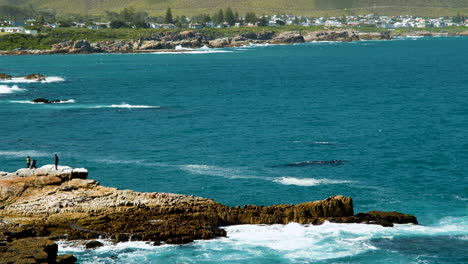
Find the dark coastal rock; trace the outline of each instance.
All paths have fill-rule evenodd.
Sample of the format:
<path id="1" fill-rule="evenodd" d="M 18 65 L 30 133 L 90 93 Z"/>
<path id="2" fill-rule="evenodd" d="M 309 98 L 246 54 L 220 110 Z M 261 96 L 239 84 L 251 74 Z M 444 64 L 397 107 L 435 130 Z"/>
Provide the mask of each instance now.
<path id="1" fill-rule="evenodd" d="M 341 165 L 345 163 L 347 161 L 341 160 L 332 160 L 328 161 L 307 161 L 290 163 L 282 165 L 272 166 L 273 167 L 298 167 L 316 165 Z"/>
<path id="2" fill-rule="evenodd" d="M 73 54 L 82 53 L 90 53 L 95 51 L 95 50 L 90 43 L 86 40 L 79 40 L 73 41 L 75 40 L 69 40 L 71 41 L 67 41 L 52 45 L 52 51 L 56 53 L 69 53 Z"/>
<path id="3" fill-rule="evenodd" d="M 24 76 L 24 78 L 29 80 L 44 81 L 46 80 L 46 76 L 42 75 L 43 74 L 39 74 L 35 73 L 37 74 L 31 74 Z"/>
<path id="4" fill-rule="evenodd" d="M 47 104 L 58 103 L 62 102 L 62 100 L 50 100 L 43 98 L 37 98 L 30 101 L 33 101 L 31 102 L 38 103 L 43 103 Z"/>
<path id="5" fill-rule="evenodd" d="M 304 38 L 299 32 L 295 31 L 291 31 L 286 32 L 282 32 L 278 35 L 272 38 L 271 43 L 276 44 L 285 44 L 298 43 L 302 43 L 305 41 Z"/>
<path id="6" fill-rule="evenodd" d="M 12 76 L 7 74 L 1 73 L 0 74 L 0 79 L 7 80 L 11 80 Z"/>
<path id="7" fill-rule="evenodd" d="M 92 249 L 104 246 L 105 245 L 101 242 L 94 240 L 92 241 L 90 241 L 85 244 L 86 249 Z"/>
<path id="8" fill-rule="evenodd" d="M 394 224 L 408 224 L 406 223 L 418 224 L 417 218 L 414 216 L 397 212 L 389 212 L 373 211 L 369 211 L 371 212 L 357 214 L 356 217 L 362 219 L 365 223 L 370 224 L 376 224 L 384 226 L 389 226 L 390 228 Z"/>
<path id="9" fill-rule="evenodd" d="M 229 38 L 219 38 L 221 39 L 217 39 L 210 41 L 208 43 L 211 48 L 222 48 L 229 47 L 231 42 L 231 39 Z"/>
<path id="10" fill-rule="evenodd" d="M 74 256 L 70 255 L 57 256 L 58 248 L 54 241 L 46 237 L 41 237 L 41 234 L 24 225 L 0 223 L 0 263 L 61 263 L 71 264 L 76 262 L 76 258 Z"/>
<path id="11" fill-rule="evenodd" d="M 76 262 L 77 260 L 78 259 L 71 254 L 67 254 L 65 255 L 60 255 L 56 257 L 56 263 L 59 264 L 72 264 Z"/>
<path id="12" fill-rule="evenodd" d="M 358 33 L 358 36 L 360 40 L 390 40 L 391 38 L 390 33 L 388 32 L 380 32 L 376 33 L 375 32 L 371 33 Z"/>
<path id="13" fill-rule="evenodd" d="M 359 37 L 356 32 L 348 30 L 343 30 L 341 31 L 322 31 L 310 32 L 305 35 L 304 38 L 306 42 L 321 41 L 330 41 L 349 42 L 359 40 Z"/>

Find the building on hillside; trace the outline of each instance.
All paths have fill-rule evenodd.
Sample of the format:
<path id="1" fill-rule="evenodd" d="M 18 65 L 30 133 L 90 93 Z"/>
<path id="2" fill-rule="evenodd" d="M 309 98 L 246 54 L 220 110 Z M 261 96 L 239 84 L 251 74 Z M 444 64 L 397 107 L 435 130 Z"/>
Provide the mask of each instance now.
<path id="1" fill-rule="evenodd" d="M 196 23 L 190 23 L 189 26 L 189 28 L 196 29 L 200 29 L 204 27 L 200 24 Z"/>
<path id="2" fill-rule="evenodd" d="M 37 30 L 29 30 L 22 27 L 0 27 L 0 32 L 2 33 L 19 34 L 26 34 L 35 35 L 37 34 Z"/>
<path id="3" fill-rule="evenodd" d="M 160 28 L 169 29 L 173 29 L 178 28 L 173 24 L 162 24 L 150 23 L 150 28 Z"/>

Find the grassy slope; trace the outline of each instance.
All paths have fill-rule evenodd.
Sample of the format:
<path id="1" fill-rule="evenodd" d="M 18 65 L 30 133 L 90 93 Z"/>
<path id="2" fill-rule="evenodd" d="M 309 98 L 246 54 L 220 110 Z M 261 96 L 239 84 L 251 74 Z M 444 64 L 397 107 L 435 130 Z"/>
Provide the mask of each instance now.
<path id="1" fill-rule="evenodd" d="M 153 15 L 162 15 L 167 7 L 172 7 L 174 15 L 192 15 L 202 13 L 211 13 L 220 8 L 225 8 L 229 6 L 242 14 L 248 11 L 254 11 L 258 14 L 290 13 L 300 15 L 331 15 L 356 14 L 376 13 L 383 14 L 414 14 L 427 16 L 448 15 L 456 14 L 457 12 L 468 13 L 468 0 L 0 0 L 0 4 L 7 4 L 19 6 L 26 6 L 30 3 L 36 7 L 55 11 L 63 13 L 101 14 L 106 10 L 115 11 L 119 11 L 125 7 L 134 7 L 135 9 L 145 11 Z"/>

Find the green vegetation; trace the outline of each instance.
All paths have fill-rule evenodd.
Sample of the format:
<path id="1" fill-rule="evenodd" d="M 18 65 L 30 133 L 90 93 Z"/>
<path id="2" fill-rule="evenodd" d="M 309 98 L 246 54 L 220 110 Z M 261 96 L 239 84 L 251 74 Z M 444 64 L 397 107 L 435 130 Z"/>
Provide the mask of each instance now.
<path id="1" fill-rule="evenodd" d="M 136 11 L 145 12 L 153 16 L 164 16 L 167 7 L 171 7 L 173 16 L 191 16 L 199 14 L 210 13 L 221 8 L 225 9 L 230 6 L 234 10 L 238 10 L 242 15 L 253 11 L 259 14 L 288 14 L 314 16 L 340 16 L 344 14 L 364 14 L 373 13 L 395 15 L 447 16 L 453 16 L 459 13 L 468 13 L 468 4 L 466 0 L 288 0 L 238 0 L 234 1 L 216 0 L 110 0 L 103 1 L 89 0 L 0 0 L 0 5 L 7 5 L 22 9 L 27 13 L 33 6 L 35 10 L 43 10 L 62 15 L 76 13 L 90 15 L 102 15 L 107 11 L 116 12 L 124 8 L 134 7 Z"/>

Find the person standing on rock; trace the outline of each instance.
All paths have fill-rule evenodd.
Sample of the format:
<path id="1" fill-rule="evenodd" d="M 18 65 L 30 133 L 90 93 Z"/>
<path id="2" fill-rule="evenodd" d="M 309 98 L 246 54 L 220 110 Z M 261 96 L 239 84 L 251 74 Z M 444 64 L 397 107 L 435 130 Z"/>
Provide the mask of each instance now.
<path id="1" fill-rule="evenodd" d="M 32 162 L 30 166 L 30 169 L 36 169 L 37 167 L 36 168 L 37 164 L 36 166 L 37 162 L 37 160 L 32 160 Z"/>
<path id="2" fill-rule="evenodd" d="M 55 169 L 58 170 L 58 165 L 59 159 L 57 155 L 58 154 L 54 154 L 54 161 Z"/>
<path id="3" fill-rule="evenodd" d="M 26 159 L 27 168 L 30 168 L 31 162 L 30 156 L 27 156 Z"/>

